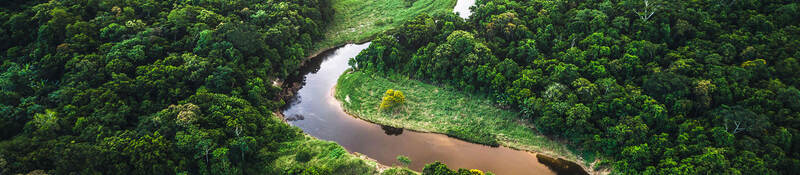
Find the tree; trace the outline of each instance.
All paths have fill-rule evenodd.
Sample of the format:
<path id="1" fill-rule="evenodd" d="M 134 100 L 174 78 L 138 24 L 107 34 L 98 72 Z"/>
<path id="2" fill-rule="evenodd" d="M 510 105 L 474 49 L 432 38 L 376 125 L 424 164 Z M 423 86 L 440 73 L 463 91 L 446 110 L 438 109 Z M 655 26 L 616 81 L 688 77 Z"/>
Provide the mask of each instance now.
<path id="1" fill-rule="evenodd" d="M 483 175 L 485 174 L 481 171 L 476 169 L 472 169 L 468 170 L 462 168 L 455 171 L 450 169 L 444 164 L 438 161 L 436 161 L 436 162 L 428 164 L 423 168 L 423 170 L 422 174 L 425 175 Z M 490 174 L 492 173 L 487 173 Z"/>
<path id="2" fill-rule="evenodd" d="M 100 29 L 100 37 L 105 40 L 108 41 L 118 40 L 124 37 L 121 36 L 125 35 L 128 29 L 124 25 L 120 25 L 116 23 L 112 23 L 107 26 Z"/>
<path id="3" fill-rule="evenodd" d="M 512 44 L 511 48 L 509 51 L 508 56 L 512 58 L 515 62 L 520 63 L 524 63 L 531 62 L 541 57 L 539 50 L 536 47 L 536 41 L 532 39 L 525 39 L 527 40 L 517 42 Z"/>
<path id="4" fill-rule="evenodd" d="M 760 116 L 750 110 L 745 108 L 741 106 L 731 106 L 723 105 L 714 112 L 717 116 L 718 114 L 717 119 L 723 127 L 727 132 L 735 135 L 739 133 L 746 132 L 754 132 L 763 129 L 765 120 Z"/>
<path id="5" fill-rule="evenodd" d="M 44 113 L 37 113 L 32 120 L 39 130 L 43 131 L 47 131 L 53 129 L 57 129 L 58 122 L 59 118 L 57 116 L 56 112 L 50 109 L 48 109 L 44 111 L 46 112 Z"/>
<path id="6" fill-rule="evenodd" d="M 3 1 L 0 14 L 0 73 L 0 174 L 15 174 L 31 172 L 61 174 L 102 174 L 112 172 L 125 172 L 135 174 L 282 174 L 271 162 L 288 141 L 302 141 L 301 132 L 269 114 L 284 103 L 277 97 L 279 90 L 266 80 L 283 79 L 294 73 L 312 42 L 322 38 L 323 24 L 333 11 L 328 0 L 318 1 L 277 2 L 267 5 L 253 1 L 158 1 L 148 0 L 68 1 Z M 343 174 L 364 174 L 370 170 L 364 166 Z M 250 19 L 254 11 L 262 11 L 256 19 Z M 315 172 L 330 174 L 327 169 Z"/>
<path id="7" fill-rule="evenodd" d="M 517 41 L 518 39 L 526 37 L 530 35 L 530 31 L 528 29 L 518 17 L 518 15 L 512 11 L 510 12 L 505 12 L 501 14 L 497 15 L 492 15 L 491 18 L 485 26 L 481 26 L 486 29 L 485 34 L 488 35 L 487 38 L 494 39 L 501 39 L 501 41 Z"/>
<path id="8" fill-rule="evenodd" d="M 208 76 L 205 80 L 206 86 L 210 89 L 215 92 L 227 93 L 231 91 L 231 88 L 237 80 L 233 76 L 234 70 L 227 66 L 218 66 L 212 74 Z"/>
<path id="9" fill-rule="evenodd" d="M 592 112 L 590 108 L 580 103 L 570 108 L 567 112 L 565 123 L 568 128 L 570 128 L 564 135 L 570 138 L 575 138 L 576 141 L 582 140 L 585 134 L 591 133 L 594 129 L 590 122 L 591 112 Z"/>
<path id="10" fill-rule="evenodd" d="M 800 63 L 800 5 L 795 1 L 722 0 L 714 1 L 611 0 L 593 1 L 554 1 L 486 0 L 472 8 L 473 13 L 466 21 L 453 14 L 421 15 L 381 35 L 354 60 L 355 70 L 390 76 L 399 74 L 437 85 L 483 94 L 504 108 L 521 111 L 520 121 L 527 121 L 547 136 L 565 140 L 586 152 L 596 152 L 615 172 L 635 174 L 795 174 L 800 171 L 797 144 L 800 102 Z M 281 90 L 269 81 L 294 75 L 315 41 L 321 40 L 334 15 L 330 0 L 227 1 L 217 0 L 167 1 L 139 0 L 77 0 L 35 1 L 5 0 L 0 5 L 0 87 L 0 174 L 38 173 L 71 174 L 101 174 L 118 171 L 139 174 L 369 174 L 369 168 L 352 168 L 360 162 L 313 166 L 274 167 L 272 162 L 294 143 L 302 141 L 302 133 L 270 114 L 285 103 L 277 96 Z M 481 143 L 497 144 L 497 135 L 472 129 L 446 131 L 453 135 L 476 135 Z M 470 169 L 451 170 L 441 164 L 430 166 L 442 174 L 471 174 Z M 338 148 L 331 157 L 342 158 L 348 151 Z"/>
<path id="11" fill-rule="evenodd" d="M 402 91 L 390 89 L 388 89 L 384 94 L 380 106 L 380 110 L 385 110 L 394 109 L 399 106 L 403 105 L 405 102 L 405 97 Z"/>
<path id="12" fill-rule="evenodd" d="M 400 27 L 399 30 L 404 31 L 399 33 L 399 42 L 403 43 L 411 48 L 417 48 L 421 47 L 425 45 L 433 40 L 437 30 L 435 20 L 430 16 L 426 14 L 421 14 L 410 20 Z"/>
<path id="13" fill-rule="evenodd" d="M 374 39 L 367 49 L 363 50 L 359 55 L 354 58 L 355 64 L 354 69 L 369 69 L 381 71 L 386 70 L 402 70 L 403 66 L 413 66 L 401 64 L 408 61 L 408 60 L 401 51 L 403 49 L 399 47 L 398 40 L 388 35 L 380 35 Z"/>
<path id="14" fill-rule="evenodd" d="M 643 0 L 643 6 L 634 10 L 641 20 L 645 21 L 645 22 L 651 18 L 659 9 L 661 6 L 658 2 L 658 1 L 652 3 L 648 0 Z"/>
<path id="15" fill-rule="evenodd" d="M 708 80 L 699 80 L 694 83 L 695 87 L 693 89 L 694 96 L 699 99 L 696 101 L 699 101 L 703 108 L 707 108 L 710 107 L 712 101 L 711 94 L 715 91 L 717 87 L 712 83 Z"/>
<path id="16" fill-rule="evenodd" d="M 597 85 L 584 78 L 579 78 L 577 79 L 571 83 L 572 87 L 574 88 L 577 95 L 579 95 L 579 98 L 583 100 L 584 101 L 589 102 L 596 98 L 594 97 L 599 94 L 599 89 Z"/>
<path id="17" fill-rule="evenodd" d="M 444 164 L 440 162 L 436 161 L 436 162 L 429 164 L 426 165 L 423 169 L 422 175 L 448 175 L 455 174 L 455 172 L 451 170 Z"/>

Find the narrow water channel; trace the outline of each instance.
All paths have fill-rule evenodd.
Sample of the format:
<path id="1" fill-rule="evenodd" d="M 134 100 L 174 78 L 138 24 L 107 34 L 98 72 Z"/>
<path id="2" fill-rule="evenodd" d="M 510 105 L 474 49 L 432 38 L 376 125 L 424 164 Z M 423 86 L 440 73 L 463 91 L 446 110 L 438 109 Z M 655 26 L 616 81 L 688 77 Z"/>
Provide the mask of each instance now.
<path id="1" fill-rule="evenodd" d="M 436 161 L 440 161 L 452 168 L 458 168 L 479 169 L 501 175 L 532 174 L 566 174 L 553 171 L 560 168 L 552 168 L 540 163 L 535 153 L 515 150 L 504 147 L 493 147 L 471 143 L 439 134 L 417 132 L 378 125 L 351 116 L 344 112 L 339 101 L 333 97 L 333 89 L 340 75 L 349 68 L 348 59 L 354 57 L 361 51 L 367 48 L 370 43 L 350 44 L 327 51 L 309 61 L 302 69 L 301 75 L 286 81 L 300 87 L 282 112 L 291 125 L 299 127 L 306 133 L 320 139 L 334 141 L 341 145 L 349 151 L 361 153 L 386 165 L 399 165 L 396 156 L 403 155 L 408 157 L 413 161 L 409 167 L 420 172 L 425 164 Z M 454 10 L 462 15 L 469 15 L 468 7 L 474 4 L 474 0 L 460 0 Z M 468 1 L 469 5 L 464 5 L 463 1 Z"/>

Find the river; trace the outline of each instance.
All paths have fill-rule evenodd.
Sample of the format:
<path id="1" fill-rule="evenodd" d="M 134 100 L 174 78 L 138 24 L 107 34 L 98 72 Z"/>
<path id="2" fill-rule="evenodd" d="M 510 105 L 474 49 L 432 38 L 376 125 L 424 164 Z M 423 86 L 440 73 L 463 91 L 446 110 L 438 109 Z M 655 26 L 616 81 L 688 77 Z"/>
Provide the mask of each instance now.
<path id="1" fill-rule="evenodd" d="M 458 13 L 460 17 L 467 19 L 465 18 L 467 18 L 472 14 L 470 9 L 468 8 L 476 4 L 476 0 L 458 0 L 454 8 L 453 12 Z"/>
<path id="2" fill-rule="evenodd" d="M 339 101 L 333 97 L 333 90 L 338 78 L 345 70 L 349 68 L 348 59 L 354 57 L 362 50 L 366 49 L 370 43 L 350 44 L 327 51 L 310 60 L 301 70 L 301 76 L 290 78 L 287 82 L 300 87 L 282 112 L 291 125 L 301 128 L 304 132 L 317 138 L 336 142 L 351 152 L 361 153 L 386 165 L 400 165 L 396 158 L 400 154 L 408 157 L 413 161 L 409 167 L 420 172 L 425 164 L 440 160 L 451 168 L 458 168 L 479 169 L 501 175 L 530 174 L 565 174 L 562 170 L 541 164 L 535 153 L 526 152 L 503 147 L 493 147 L 471 143 L 439 134 L 417 132 L 378 125 L 351 116 L 344 112 Z M 462 15 L 469 15 L 469 8 L 464 12 L 464 5 L 459 9 L 459 3 L 454 11 L 458 11 Z M 473 3 L 475 0 L 464 0 Z"/>

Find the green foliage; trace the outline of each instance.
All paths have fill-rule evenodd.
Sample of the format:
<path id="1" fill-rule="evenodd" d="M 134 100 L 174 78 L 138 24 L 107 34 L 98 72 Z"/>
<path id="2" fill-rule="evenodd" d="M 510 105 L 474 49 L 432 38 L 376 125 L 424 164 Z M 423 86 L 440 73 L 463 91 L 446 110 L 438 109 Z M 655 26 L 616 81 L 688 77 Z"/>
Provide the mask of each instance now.
<path id="1" fill-rule="evenodd" d="M 329 25 L 325 31 L 321 33 L 326 40 L 315 43 L 312 52 L 321 52 L 329 48 L 335 47 L 343 43 L 364 42 L 374 38 L 381 32 L 399 27 L 404 21 L 411 20 L 421 14 L 443 14 L 450 13 L 457 0 L 373 0 L 369 1 L 355 0 L 332 0 L 330 3 L 335 13 L 330 15 Z"/>
<path id="2" fill-rule="evenodd" d="M 481 171 L 476 169 L 471 169 L 469 170 L 461 168 L 457 170 L 453 170 L 449 169 L 446 165 L 440 162 L 436 161 L 436 162 L 428 164 L 424 167 L 422 174 L 425 175 L 483 175 L 485 174 Z M 488 173 L 486 174 L 490 174 L 492 173 Z"/>
<path id="3" fill-rule="evenodd" d="M 49 109 L 45 110 L 45 113 L 39 113 L 35 114 L 32 120 L 32 121 L 36 126 L 39 130 L 45 130 L 56 129 L 58 120 L 57 114 L 52 110 Z"/>
<path id="4" fill-rule="evenodd" d="M 500 144 L 495 137 L 495 135 L 489 131 L 484 130 L 479 128 L 479 126 L 475 126 L 471 127 L 463 127 L 465 128 L 458 127 L 452 128 L 445 133 L 449 136 L 460 138 L 468 138 L 472 141 L 478 143 L 491 146 L 499 146 Z"/>
<path id="5" fill-rule="evenodd" d="M 382 98 L 382 100 L 380 104 L 380 110 L 387 110 L 396 108 L 401 106 L 406 103 L 405 102 L 405 96 L 402 91 L 398 90 L 388 89 L 384 94 Z"/>
<path id="6" fill-rule="evenodd" d="M 342 147 L 333 142 L 319 140 L 308 137 L 304 137 L 306 138 L 293 141 L 281 143 L 277 150 L 269 154 L 269 156 L 275 156 L 275 160 L 267 168 L 266 172 L 273 172 L 271 174 L 330 174 L 378 174 L 374 167 L 376 166 L 377 162 L 366 161 L 346 152 Z M 303 161 L 304 154 L 309 155 L 307 160 Z"/>
<path id="7" fill-rule="evenodd" d="M 402 164 L 407 167 L 411 164 L 411 159 L 410 159 L 407 157 L 402 155 L 398 155 L 400 156 L 397 156 L 397 160 Z"/>
<path id="8" fill-rule="evenodd" d="M 630 0 L 614 1 L 552 1 L 480 0 L 466 24 L 446 15 L 420 15 L 378 38 L 354 60 L 359 71 L 379 74 L 398 74 L 426 82 L 492 96 L 497 104 L 520 110 L 520 119 L 528 119 L 538 131 L 558 140 L 567 140 L 586 152 L 598 152 L 610 168 L 625 174 L 709 174 L 792 174 L 800 164 L 800 152 L 779 139 L 800 134 L 800 108 L 796 105 L 798 81 L 796 58 L 800 57 L 799 22 L 790 17 L 796 17 L 797 2 L 787 1 L 725 1 L 717 2 L 691 1 L 679 2 Z M 453 130 L 454 134 L 475 133 L 469 130 Z M 493 135 L 476 134 L 490 139 Z"/>
<path id="9" fill-rule="evenodd" d="M 321 40 L 325 25 L 333 14 L 330 1 L 298 1 L 278 0 L 269 2 L 237 0 L 229 1 L 159 1 L 149 0 L 89 1 L 64 0 L 60 1 L 3 1 L 0 12 L 0 87 L 0 174 L 28 173 L 37 170 L 51 174 L 106 174 L 111 172 L 135 174 L 292 174 L 291 169 L 277 169 L 278 150 L 288 142 L 305 141 L 300 130 L 291 127 L 270 114 L 285 103 L 276 96 L 280 90 L 269 81 L 293 75 L 312 47 L 311 41 Z M 328 174 L 332 173 L 355 174 L 371 173 L 375 169 L 339 148 L 335 157 L 308 170 L 309 174 Z M 294 151 L 299 162 L 312 161 L 322 153 Z M 344 161 L 338 165 L 331 162 Z"/>
<path id="10" fill-rule="evenodd" d="M 306 150 L 299 150 L 295 158 L 296 161 L 301 162 L 305 162 L 309 161 L 312 157 L 311 153 Z"/>
<path id="11" fill-rule="evenodd" d="M 549 139 L 539 133 L 531 132 L 531 125 L 519 120 L 517 111 L 504 109 L 494 104 L 491 98 L 478 94 L 470 94 L 446 87 L 439 87 L 399 75 L 390 73 L 380 76 L 373 72 L 364 70 L 346 73 L 339 77 L 334 96 L 342 102 L 342 106 L 348 113 L 365 120 L 383 125 L 405 128 L 420 131 L 440 133 L 468 141 L 493 146 L 502 145 L 518 149 L 530 150 L 537 152 L 551 152 L 573 160 L 578 160 L 578 152 L 573 152 L 561 143 Z M 382 97 L 384 90 L 390 88 L 413 94 L 429 94 L 418 96 L 408 96 L 402 112 L 388 114 L 376 108 L 380 103 L 377 99 Z M 581 113 L 576 112 L 575 115 L 585 115 L 585 110 Z"/>
<path id="12" fill-rule="evenodd" d="M 394 167 L 383 171 L 381 174 L 382 175 L 418 175 L 419 173 L 405 167 Z"/>

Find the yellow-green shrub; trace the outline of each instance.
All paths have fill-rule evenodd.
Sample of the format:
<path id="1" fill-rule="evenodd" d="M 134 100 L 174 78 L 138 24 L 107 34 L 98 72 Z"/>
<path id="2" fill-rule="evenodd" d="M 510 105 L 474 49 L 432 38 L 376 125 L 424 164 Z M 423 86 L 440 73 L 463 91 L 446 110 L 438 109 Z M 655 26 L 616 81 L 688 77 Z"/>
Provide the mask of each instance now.
<path id="1" fill-rule="evenodd" d="M 405 103 L 405 98 L 404 93 L 398 90 L 388 89 L 384 94 L 380 107 L 381 110 L 391 109 L 395 107 L 395 106 L 399 106 Z"/>

